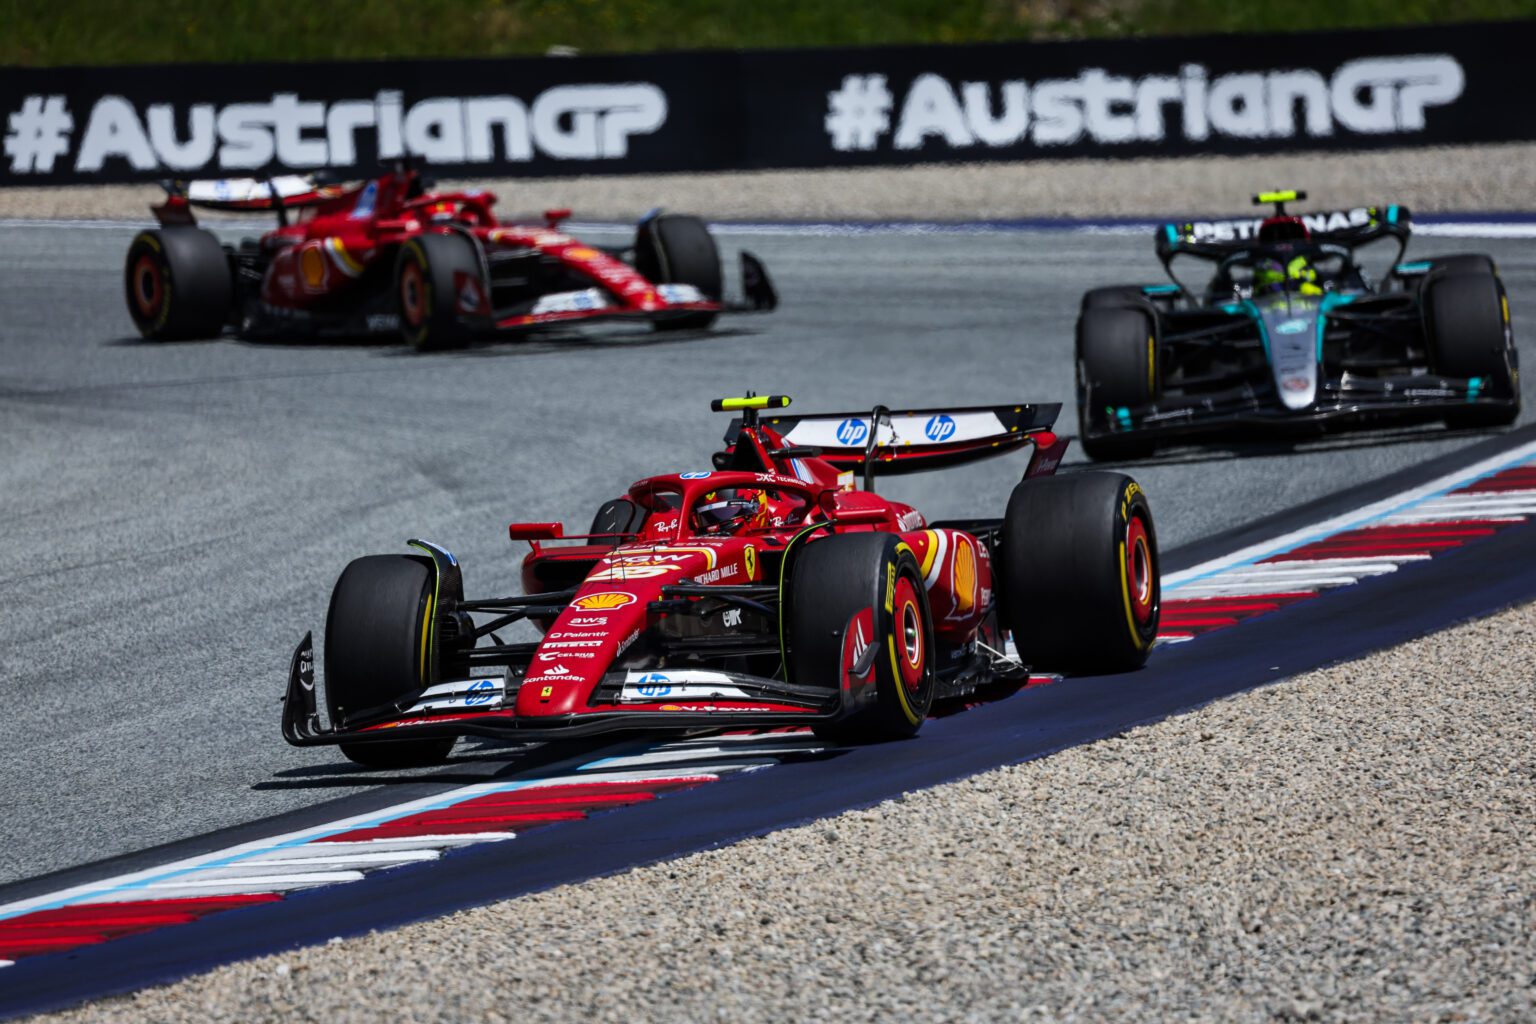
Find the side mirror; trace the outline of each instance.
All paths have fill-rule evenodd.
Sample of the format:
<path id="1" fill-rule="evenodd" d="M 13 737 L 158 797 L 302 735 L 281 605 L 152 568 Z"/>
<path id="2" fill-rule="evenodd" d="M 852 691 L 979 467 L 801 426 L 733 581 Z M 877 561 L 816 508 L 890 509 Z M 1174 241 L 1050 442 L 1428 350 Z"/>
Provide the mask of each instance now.
<path id="1" fill-rule="evenodd" d="M 510 539 L 528 541 L 563 539 L 563 524 L 558 522 L 528 522 L 509 524 L 508 531 Z"/>
<path id="2" fill-rule="evenodd" d="M 861 491 L 832 492 L 822 499 L 821 508 L 827 518 L 840 525 L 877 525 L 887 523 L 890 519 L 889 506 L 876 495 Z"/>

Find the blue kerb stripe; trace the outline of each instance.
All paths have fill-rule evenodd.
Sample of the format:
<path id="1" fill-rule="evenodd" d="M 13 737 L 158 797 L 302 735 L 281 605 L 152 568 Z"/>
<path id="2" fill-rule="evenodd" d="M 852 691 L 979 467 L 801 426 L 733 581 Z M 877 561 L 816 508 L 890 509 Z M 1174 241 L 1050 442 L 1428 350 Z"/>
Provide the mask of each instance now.
<path id="1" fill-rule="evenodd" d="M 1442 497 L 1454 490 L 1488 478 L 1513 467 L 1536 461 L 1536 457 L 1528 453 L 1497 466 L 1475 477 L 1459 479 L 1439 490 L 1400 504 L 1367 519 L 1359 520 L 1342 528 L 1346 530 L 1358 529 L 1383 520 L 1403 511 Z M 1241 562 L 1233 563 L 1164 587 L 1164 593 L 1238 569 L 1254 565 L 1268 557 L 1305 546 L 1343 531 L 1337 527 L 1325 532 L 1314 533 L 1298 541 L 1288 542 L 1286 546 L 1269 549 Z"/>

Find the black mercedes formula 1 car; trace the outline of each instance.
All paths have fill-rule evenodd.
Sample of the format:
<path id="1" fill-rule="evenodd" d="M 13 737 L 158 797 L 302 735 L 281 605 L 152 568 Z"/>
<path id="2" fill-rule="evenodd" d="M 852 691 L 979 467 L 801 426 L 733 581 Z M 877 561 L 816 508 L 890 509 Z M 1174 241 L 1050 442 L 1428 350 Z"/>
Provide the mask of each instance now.
<path id="1" fill-rule="evenodd" d="M 1093 459 L 1144 457 L 1163 440 L 1230 435 L 1267 428 L 1318 428 L 1386 419 L 1443 420 L 1455 427 L 1508 425 L 1520 415 L 1518 367 L 1506 294 L 1491 256 L 1463 254 L 1403 262 L 1410 234 L 1410 211 L 1395 205 L 1289 216 L 1284 204 L 1306 198 L 1306 193 L 1289 190 L 1256 195 L 1253 202 L 1276 207 L 1269 218 L 1163 224 L 1157 229 L 1157 253 L 1172 284 L 1094 288 L 1084 296 L 1076 331 L 1076 365 L 1081 443 Z M 1376 241 L 1396 242 L 1397 251 L 1382 281 L 1374 281 L 1356 251 Z M 1190 288 L 1174 271 L 1178 257 L 1191 257 L 1215 266 L 1203 289 Z"/>

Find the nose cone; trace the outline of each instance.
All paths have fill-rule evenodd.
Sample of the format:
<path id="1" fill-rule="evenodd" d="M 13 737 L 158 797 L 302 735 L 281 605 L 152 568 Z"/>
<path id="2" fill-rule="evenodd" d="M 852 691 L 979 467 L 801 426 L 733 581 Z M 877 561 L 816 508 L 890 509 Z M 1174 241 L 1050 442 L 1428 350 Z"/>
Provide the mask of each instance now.
<path id="1" fill-rule="evenodd" d="M 621 652 L 636 640 L 647 622 L 647 606 L 655 594 L 638 592 L 633 588 L 601 584 L 585 587 L 548 630 L 534 655 L 518 692 L 516 709 L 519 716 L 541 716 L 569 714 L 586 708 L 593 690 Z"/>
<path id="2" fill-rule="evenodd" d="M 1261 310 L 1261 325 L 1264 330 L 1275 388 L 1282 404 L 1288 410 L 1305 410 L 1316 402 L 1319 376 L 1321 321 L 1317 303 L 1309 301 L 1290 299 Z"/>

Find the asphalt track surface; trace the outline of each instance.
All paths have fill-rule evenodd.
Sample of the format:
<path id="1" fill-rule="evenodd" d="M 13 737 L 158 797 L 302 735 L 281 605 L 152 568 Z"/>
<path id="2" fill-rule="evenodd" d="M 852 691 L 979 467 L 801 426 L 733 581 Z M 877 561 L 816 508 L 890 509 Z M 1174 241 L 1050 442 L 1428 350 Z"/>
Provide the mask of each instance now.
<path id="1" fill-rule="evenodd" d="M 330 750 L 293 750 L 278 735 L 278 704 L 289 654 L 305 629 L 322 627 L 331 582 L 353 555 L 398 550 L 409 535 L 438 540 L 461 556 L 471 594 L 515 593 L 522 547 L 508 544 L 504 524 L 514 519 L 561 519 L 582 528 L 598 503 L 649 472 L 706 467 L 725 421 L 707 412 L 707 399 L 752 388 L 795 395 L 797 411 L 1061 400 L 1071 430 L 1071 330 L 1080 291 L 1093 285 L 1157 279 L 1149 238 L 1031 231 L 741 239 L 769 263 L 785 303 L 776 315 L 728 320 L 715 332 L 662 338 L 643 330 L 609 328 L 424 357 L 385 345 L 142 344 L 123 310 L 119 267 L 133 228 L 9 226 L 0 237 L 0 518 L 8 537 L 0 558 L 0 692 L 8 708 L 0 768 L 0 885 L 346 797 L 395 801 L 422 783 L 480 781 L 506 762 L 495 746 L 465 744 L 446 771 L 386 776 L 355 770 Z M 1471 444 L 1482 437 L 1430 428 L 1307 443 L 1181 450 L 1132 469 L 1151 497 L 1163 548 L 1174 548 Z M 1021 464 L 997 461 L 883 485 L 935 517 L 1000 514 Z M 1504 272 L 1526 368 L 1536 365 L 1526 311 L 1536 310 L 1536 255 L 1524 241 L 1423 239 L 1410 252 L 1491 251 Z"/>

